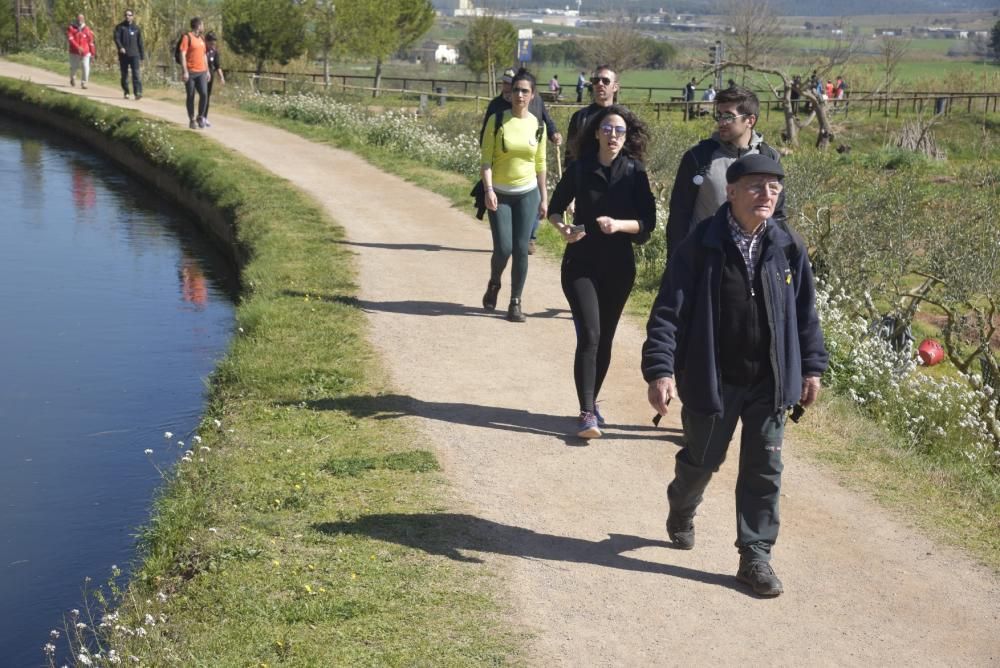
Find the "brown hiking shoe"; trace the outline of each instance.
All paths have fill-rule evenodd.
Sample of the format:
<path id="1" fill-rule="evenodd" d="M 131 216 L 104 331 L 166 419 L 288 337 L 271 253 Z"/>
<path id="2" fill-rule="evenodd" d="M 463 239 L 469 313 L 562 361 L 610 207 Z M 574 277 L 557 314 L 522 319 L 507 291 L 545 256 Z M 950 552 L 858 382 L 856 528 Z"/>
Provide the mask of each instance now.
<path id="1" fill-rule="evenodd" d="M 684 518 L 674 514 L 672 510 L 668 515 L 666 523 L 666 528 L 668 536 L 677 549 L 689 550 L 693 549 L 695 542 L 695 531 L 693 523 L 693 518 L 689 517 Z"/>
<path id="2" fill-rule="evenodd" d="M 741 560 L 736 577 L 740 581 L 750 585 L 755 593 L 760 596 L 771 597 L 777 596 L 783 593 L 783 586 L 769 563 L 760 559 L 745 561 Z"/>

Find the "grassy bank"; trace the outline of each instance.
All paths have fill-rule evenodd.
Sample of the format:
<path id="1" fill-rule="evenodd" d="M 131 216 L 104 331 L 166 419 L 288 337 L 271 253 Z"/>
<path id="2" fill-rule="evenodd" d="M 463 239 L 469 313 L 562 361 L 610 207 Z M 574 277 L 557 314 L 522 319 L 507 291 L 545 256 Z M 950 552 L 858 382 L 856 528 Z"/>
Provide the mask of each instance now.
<path id="1" fill-rule="evenodd" d="M 941 540 L 965 548 L 992 567 L 1000 570 L 1000 489 L 995 475 L 966 461 L 958 452 L 925 451 L 908 442 L 905 434 L 894 433 L 864 417 L 854 403 L 828 395 L 822 406 L 809 412 L 809 418 L 790 432 L 804 451 L 838 471 L 851 486 L 864 490 Z M 379 167 L 446 196 L 458 207 L 471 211 L 471 201 L 467 194 L 473 177 L 433 166 L 434 153 L 419 161 L 402 158 L 409 153 L 393 145 L 369 141 L 369 136 L 384 141 L 385 133 L 366 130 L 366 125 L 348 127 L 346 123 L 332 122 L 326 125 L 299 120 L 318 112 L 302 106 L 290 117 L 259 111 L 258 118 L 311 139 L 355 151 Z M 941 138 L 958 165 L 926 168 L 934 179 L 982 160 L 981 150 L 969 150 L 967 138 L 983 131 L 981 118 L 952 117 Z M 657 154 L 651 163 L 654 178 L 670 181 L 682 148 L 690 144 L 706 124 L 690 124 L 656 127 Z M 840 160 L 844 169 L 862 169 L 869 151 L 877 156 L 892 124 L 877 120 L 855 122 L 843 135 L 860 148 L 853 158 L 817 157 L 818 164 L 838 168 L 828 161 Z M 630 300 L 629 312 L 641 322 L 646 317 L 656 281 L 640 281 Z M 454 126 L 465 128 L 476 121 L 457 111 L 434 110 L 433 127 Z M 540 237 L 543 247 L 552 254 L 562 253 L 563 242 L 543 224 Z M 797 172 L 807 168 L 815 150 L 805 147 L 788 160 Z M 662 265 L 662 243 L 658 236 L 648 246 Z M 770 136 L 776 136 L 777 119 L 772 119 L 765 131 Z M 911 177 L 924 179 L 928 176 L 917 169 Z M 565 127 L 566 118 L 559 118 L 559 127 Z"/>
<path id="2" fill-rule="evenodd" d="M 356 529 L 368 515 L 441 512 L 444 484 L 434 457 L 402 420 L 388 419 L 379 396 L 387 390 L 380 364 L 366 342 L 366 322 L 356 303 L 351 255 L 339 243 L 343 233 L 310 199 L 249 161 L 171 125 L 25 83 L 0 79 L 0 94 L 78 123 L 128 147 L 230 216 L 250 257 L 242 272 L 243 293 L 237 312 L 238 328 L 228 353 L 211 379 L 211 399 L 198 434 L 185 439 L 191 451 L 168 473 L 149 525 L 142 531 L 140 554 L 132 582 L 123 590 L 105 588 L 100 600 L 82 614 L 89 628 L 101 628 L 99 639 L 70 625 L 60 641 L 86 642 L 92 655 L 137 656 L 139 666 L 186 666 L 481 665 L 518 663 L 518 640 L 503 622 L 503 608 L 487 591 L 491 575 L 482 565 L 450 559 L 430 528 L 400 520 L 401 527 L 381 527 L 383 535 L 396 529 L 412 540 L 380 540 L 375 532 Z M 406 413 L 406 406 L 391 406 L 391 416 Z"/>

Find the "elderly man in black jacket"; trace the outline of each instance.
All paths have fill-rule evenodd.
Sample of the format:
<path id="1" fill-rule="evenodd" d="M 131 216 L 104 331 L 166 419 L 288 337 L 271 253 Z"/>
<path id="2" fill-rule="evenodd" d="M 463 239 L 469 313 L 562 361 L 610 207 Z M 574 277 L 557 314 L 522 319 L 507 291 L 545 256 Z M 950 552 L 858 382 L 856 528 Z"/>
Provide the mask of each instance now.
<path id="1" fill-rule="evenodd" d="M 739 468 L 736 490 L 737 542 L 741 559 L 736 578 L 750 585 L 759 596 L 776 596 L 784 591 L 770 564 L 770 553 L 778 535 L 782 440 L 787 411 L 795 405 L 808 406 L 817 398 L 828 359 L 816 310 L 814 280 L 804 244 L 785 224 L 772 218 L 785 175 L 779 162 L 755 153 L 735 161 L 726 172 L 728 200 L 714 216 L 703 221 L 675 248 L 651 312 L 643 351 L 642 368 L 650 403 L 659 414 L 665 414 L 669 400 L 681 394 L 684 443 L 676 458 L 674 479 L 668 487 L 667 533 L 678 549 L 694 547 L 693 517 L 711 477 L 723 463 L 738 420 L 742 422 Z"/>
<path id="2" fill-rule="evenodd" d="M 132 89 L 136 100 L 142 99 L 142 86 L 140 68 L 140 63 L 144 58 L 144 48 L 141 29 L 136 24 L 133 10 L 127 8 L 123 21 L 116 26 L 114 32 L 114 40 L 118 54 L 121 76 L 121 86 L 123 90 L 125 99 L 129 98 L 128 74 L 131 67 Z"/>

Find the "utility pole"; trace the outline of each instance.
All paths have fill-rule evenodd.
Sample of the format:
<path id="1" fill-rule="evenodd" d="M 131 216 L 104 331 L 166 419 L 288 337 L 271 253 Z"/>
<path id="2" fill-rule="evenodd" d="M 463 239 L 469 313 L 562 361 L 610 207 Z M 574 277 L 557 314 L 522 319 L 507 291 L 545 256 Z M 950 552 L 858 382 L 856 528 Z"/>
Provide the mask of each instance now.
<path id="1" fill-rule="evenodd" d="M 718 91 L 722 89 L 722 76 L 721 63 L 725 61 L 724 50 L 724 46 L 722 42 L 717 40 L 714 45 L 710 47 L 709 51 L 713 64 L 715 87 Z"/>

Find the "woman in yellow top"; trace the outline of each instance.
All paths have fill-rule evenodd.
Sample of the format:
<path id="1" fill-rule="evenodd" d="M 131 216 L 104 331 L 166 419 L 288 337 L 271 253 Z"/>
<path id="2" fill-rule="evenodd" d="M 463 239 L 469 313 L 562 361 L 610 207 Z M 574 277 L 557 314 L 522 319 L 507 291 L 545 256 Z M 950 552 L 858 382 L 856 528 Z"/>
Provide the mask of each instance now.
<path id="1" fill-rule="evenodd" d="M 529 104 L 535 95 L 536 83 L 534 76 L 522 67 L 511 81 L 511 110 L 502 112 L 500 127 L 496 127 L 496 115 L 487 120 L 481 147 L 481 171 L 493 242 L 490 279 L 483 300 L 484 309 L 494 311 L 501 285 L 500 278 L 512 254 L 511 297 L 507 318 L 512 322 L 525 322 L 521 306 L 521 297 L 527 273 L 529 239 L 535 219 L 546 217 L 547 203 L 546 178 L 546 150 L 543 125 L 529 110 Z"/>

